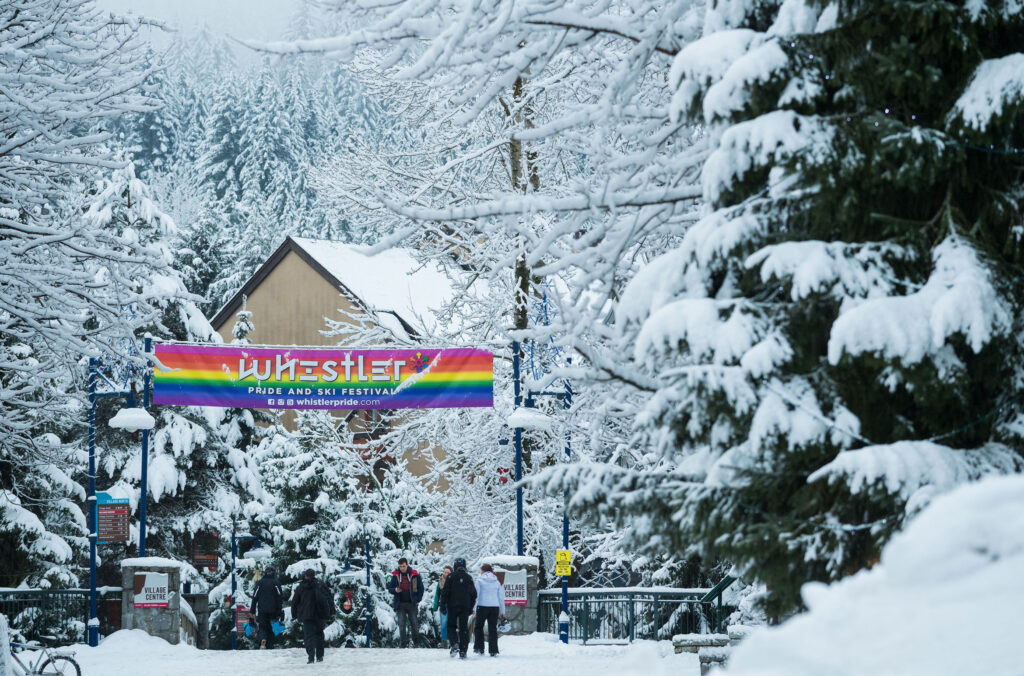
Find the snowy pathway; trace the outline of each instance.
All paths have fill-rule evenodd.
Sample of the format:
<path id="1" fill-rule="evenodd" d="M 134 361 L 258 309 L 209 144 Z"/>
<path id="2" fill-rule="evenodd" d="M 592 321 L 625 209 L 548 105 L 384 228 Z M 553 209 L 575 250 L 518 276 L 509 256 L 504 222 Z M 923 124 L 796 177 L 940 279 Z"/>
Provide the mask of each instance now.
<path id="1" fill-rule="evenodd" d="M 445 651 L 438 649 L 405 650 L 389 649 L 328 649 L 324 664 L 307 665 L 305 653 L 302 649 L 263 651 L 200 651 L 184 646 L 171 646 L 140 631 L 121 631 L 108 638 L 98 648 L 76 647 L 76 657 L 82 666 L 83 676 L 117 676 L 124 673 L 133 676 L 221 676 L 225 674 L 272 674 L 276 676 L 306 675 L 399 676 L 481 676 L 540 676 L 545 673 L 563 676 L 697 676 L 699 669 L 695 655 L 674 655 L 670 642 L 638 642 L 630 646 L 562 646 L 553 635 L 501 638 L 502 655 L 496 658 L 472 656 L 464 661 L 450 659 Z"/>

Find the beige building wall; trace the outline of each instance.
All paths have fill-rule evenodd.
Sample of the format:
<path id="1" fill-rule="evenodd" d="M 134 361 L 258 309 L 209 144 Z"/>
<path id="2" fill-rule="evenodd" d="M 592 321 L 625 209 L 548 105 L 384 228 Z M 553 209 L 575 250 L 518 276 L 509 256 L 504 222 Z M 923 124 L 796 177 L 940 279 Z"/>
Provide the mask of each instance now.
<path id="1" fill-rule="evenodd" d="M 268 345 L 289 345 L 334 346 L 341 340 L 342 336 L 325 337 L 320 332 L 327 328 L 325 318 L 341 321 L 346 319 L 342 311 L 358 314 L 361 310 L 318 272 L 290 250 L 246 299 L 246 308 L 253 313 L 254 331 L 247 336 L 252 343 Z M 430 472 L 434 461 L 446 457 L 443 450 L 424 441 L 418 449 L 408 449 L 402 455 L 407 462 L 410 472 L 416 476 L 425 476 Z M 241 307 L 240 301 L 221 324 L 213 327 L 226 344 L 233 338 L 231 333 Z M 354 416 L 348 426 L 355 432 L 363 431 L 367 426 L 360 416 Z M 284 425 L 294 429 L 295 414 L 289 410 L 284 417 Z M 340 418 L 346 417 L 351 411 L 338 411 L 334 414 Z M 443 491 L 449 485 L 442 477 L 438 487 Z"/>
<path id="2" fill-rule="evenodd" d="M 349 312 L 358 312 L 354 303 L 343 295 L 329 282 L 295 253 L 290 250 L 280 262 L 248 297 L 246 301 L 247 309 L 252 312 L 255 329 L 248 337 L 253 343 L 269 345 L 297 345 L 326 346 L 335 345 L 339 340 L 338 336 L 326 337 L 319 333 L 326 329 L 325 317 L 337 320 L 344 318 L 339 309 Z M 236 316 L 241 307 L 239 302 L 224 322 L 214 328 L 228 344 L 232 339 L 231 332 L 237 320 Z"/>

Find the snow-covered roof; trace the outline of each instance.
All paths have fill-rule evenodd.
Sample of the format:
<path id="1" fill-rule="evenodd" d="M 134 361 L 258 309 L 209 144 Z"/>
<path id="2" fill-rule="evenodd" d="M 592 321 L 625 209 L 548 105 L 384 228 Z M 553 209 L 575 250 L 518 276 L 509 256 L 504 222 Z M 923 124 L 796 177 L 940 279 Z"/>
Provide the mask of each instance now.
<path id="1" fill-rule="evenodd" d="M 431 332 L 436 322 L 434 312 L 453 299 L 457 292 L 452 286 L 448 277 L 437 263 L 420 264 L 408 249 L 392 248 L 375 254 L 367 247 L 336 241 L 288 237 L 232 298 L 221 307 L 211 320 L 213 326 L 224 326 L 239 308 L 245 296 L 250 296 L 289 253 L 295 253 L 342 293 L 348 295 L 375 315 L 374 321 L 399 338 L 408 338 L 410 329 L 417 333 L 426 334 Z M 484 285 L 478 281 L 476 289 Z"/>
<path id="2" fill-rule="evenodd" d="M 292 241 L 373 311 L 393 313 L 416 329 L 430 327 L 433 321 L 431 313 L 453 298 L 455 293 L 445 273 L 434 264 L 421 265 L 407 249 L 395 248 L 372 254 L 367 247 L 334 241 L 292 237 Z"/>

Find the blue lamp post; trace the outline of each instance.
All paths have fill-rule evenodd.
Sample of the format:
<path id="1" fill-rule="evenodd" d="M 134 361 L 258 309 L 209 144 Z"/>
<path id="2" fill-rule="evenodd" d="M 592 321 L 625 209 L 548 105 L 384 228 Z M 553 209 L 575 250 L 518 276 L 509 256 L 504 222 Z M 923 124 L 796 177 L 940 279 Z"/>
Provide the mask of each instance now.
<path id="1" fill-rule="evenodd" d="M 142 429 L 140 514 L 139 531 L 139 557 L 145 556 L 145 534 L 149 437 L 154 422 L 148 411 L 150 403 L 150 371 L 148 365 L 145 369 L 142 415 L 135 407 L 135 392 L 131 389 L 119 389 L 101 392 L 97 391 L 97 379 L 101 376 L 99 370 L 99 359 L 91 358 L 89 362 L 88 379 L 88 397 L 90 405 L 88 439 L 88 495 L 90 558 L 90 608 L 87 635 L 88 646 L 96 647 L 99 641 L 99 622 L 97 614 L 97 569 L 98 517 L 96 489 L 96 409 L 99 398 L 119 397 L 127 399 L 127 408 L 120 411 L 110 422 L 111 427 L 121 428 L 131 433 Z M 152 348 L 152 339 L 148 335 L 145 339 L 145 349 L 147 357 Z"/>
<path id="2" fill-rule="evenodd" d="M 570 383 L 566 378 L 564 392 L 548 391 L 528 391 L 524 404 L 526 408 L 535 408 L 534 398 L 538 396 L 552 396 L 562 400 L 564 410 L 568 411 L 571 407 L 573 391 Z M 563 576 L 561 582 L 561 611 L 559 619 L 559 638 L 564 643 L 568 643 L 569 628 L 568 613 L 568 578 Z M 562 548 L 569 550 L 569 527 L 568 510 L 569 494 L 567 489 L 564 494 L 562 531 L 563 539 Z M 566 429 L 565 452 L 566 460 L 571 459 L 571 429 L 567 424 Z M 522 428 L 516 428 L 517 438 L 517 461 L 521 459 L 521 443 L 518 436 Z M 517 470 L 517 482 L 520 474 Z M 522 554 L 522 547 L 520 543 L 520 554 Z"/>

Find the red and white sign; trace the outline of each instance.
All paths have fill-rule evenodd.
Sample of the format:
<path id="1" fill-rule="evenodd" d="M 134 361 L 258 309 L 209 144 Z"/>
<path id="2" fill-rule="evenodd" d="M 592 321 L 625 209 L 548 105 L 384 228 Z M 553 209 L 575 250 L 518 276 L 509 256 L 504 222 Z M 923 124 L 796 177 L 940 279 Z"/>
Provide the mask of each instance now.
<path id="1" fill-rule="evenodd" d="M 168 608 L 168 593 L 169 577 L 167 573 L 145 572 L 135 573 L 133 587 L 135 608 Z"/>
<path id="2" fill-rule="evenodd" d="M 527 571 L 524 569 L 513 571 L 505 571 L 496 569 L 495 573 L 503 585 L 506 605 L 527 605 Z"/>
<path id="3" fill-rule="evenodd" d="M 245 606 L 239 605 L 236 609 L 236 634 L 240 637 L 245 636 L 245 625 L 250 619 L 251 614 L 249 608 Z"/>

